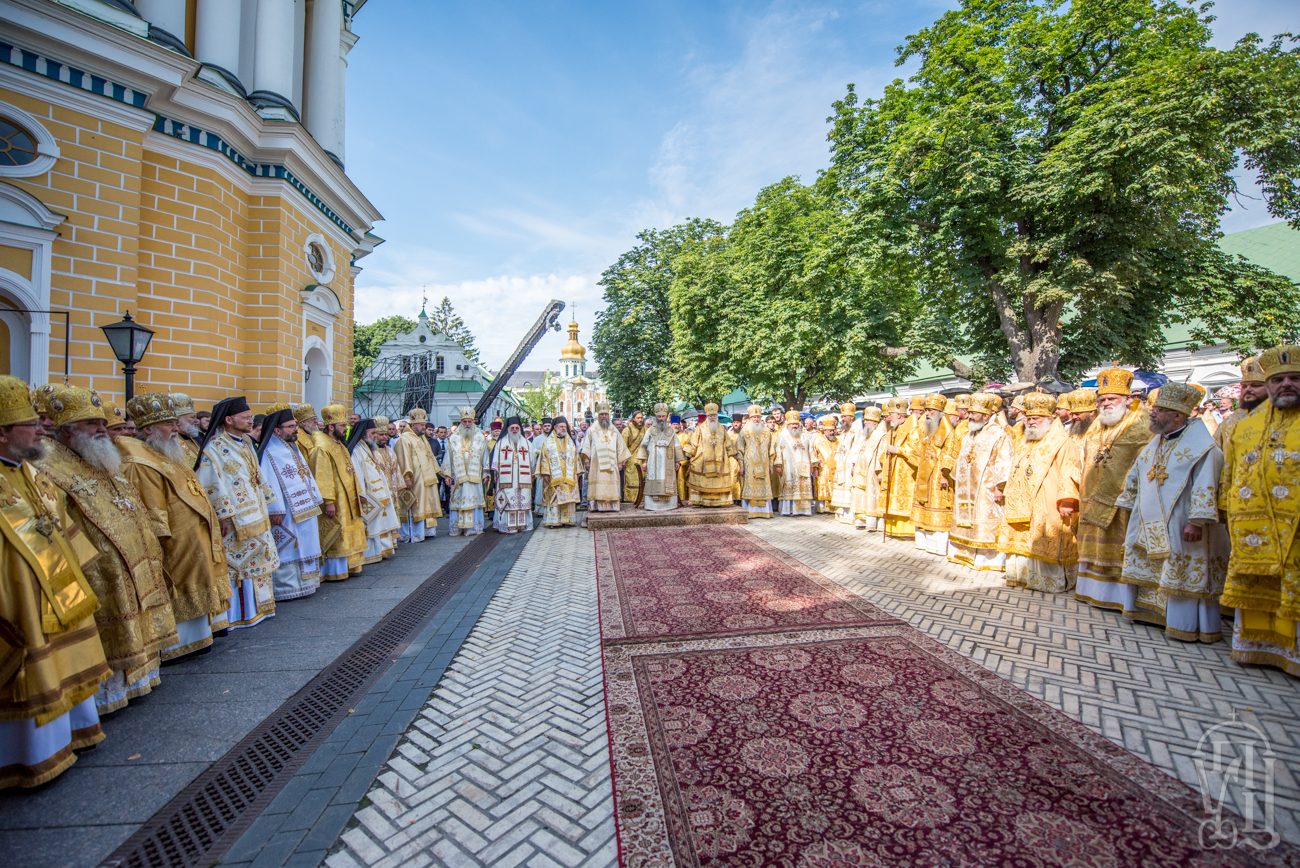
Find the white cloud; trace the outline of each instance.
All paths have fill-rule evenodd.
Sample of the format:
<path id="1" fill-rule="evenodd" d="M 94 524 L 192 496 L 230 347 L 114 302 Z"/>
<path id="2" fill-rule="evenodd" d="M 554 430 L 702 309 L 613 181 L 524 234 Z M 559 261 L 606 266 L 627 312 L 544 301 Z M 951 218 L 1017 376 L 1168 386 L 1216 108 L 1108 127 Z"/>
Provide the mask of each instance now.
<path id="1" fill-rule="evenodd" d="M 843 96 L 848 82 L 857 82 L 860 92 L 873 93 L 898 74 L 890 53 L 877 68 L 827 62 L 827 56 L 854 53 L 828 50 L 828 42 L 834 42 L 836 11 L 813 7 L 795 8 L 777 4 L 761 15 L 741 22 L 743 47 L 732 64 L 714 64 L 694 57 L 686 71 L 694 106 L 662 135 L 656 159 L 647 172 L 656 196 L 637 205 L 637 213 L 657 218 L 650 225 L 665 226 L 690 216 L 710 216 L 728 223 L 737 211 L 751 202 L 760 188 L 793 173 L 809 183 L 828 162 L 827 116 L 831 114 L 833 101 Z"/>
<path id="2" fill-rule="evenodd" d="M 431 308 L 447 296 L 475 336 L 484 364 L 494 369 L 502 366 L 551 299 L 563 300 L 567 306 L 561 317 L 561 324 L 566 326 L 576 307 L 584 344 L 589 343 L 595 312 L 602 304 L 596 275 L 566 274 L 502 275 L 456 282 L 420 284 L 418 275 L 407 279 L 391 274 L 381 281 L 366 280 L 364 271 L 356 297 L 356 321 L 365 324 L 393 314 L 415 317 L 426 294 Z M 522 367 L 539 369 L 556 367 L 561 346 L 567 338 L 563 331 L 547 333 Z"/>

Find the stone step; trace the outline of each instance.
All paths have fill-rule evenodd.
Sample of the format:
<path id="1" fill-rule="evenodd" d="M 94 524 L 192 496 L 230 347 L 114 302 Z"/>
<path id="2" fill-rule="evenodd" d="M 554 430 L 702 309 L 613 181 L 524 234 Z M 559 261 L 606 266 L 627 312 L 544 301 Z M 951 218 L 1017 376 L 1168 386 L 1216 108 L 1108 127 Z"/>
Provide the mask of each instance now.
<path id="1" fill-rule="evenodd" d="M 748 511 L 739 506 L 709 508 L 687 507 L 658 512 L 624 507 L 620 512 L 587 512 L 586 525 L 589 530 L 604 530 L 653 527 L 684 527 L 704 525 L 742 525 L 748 522 Z"/>

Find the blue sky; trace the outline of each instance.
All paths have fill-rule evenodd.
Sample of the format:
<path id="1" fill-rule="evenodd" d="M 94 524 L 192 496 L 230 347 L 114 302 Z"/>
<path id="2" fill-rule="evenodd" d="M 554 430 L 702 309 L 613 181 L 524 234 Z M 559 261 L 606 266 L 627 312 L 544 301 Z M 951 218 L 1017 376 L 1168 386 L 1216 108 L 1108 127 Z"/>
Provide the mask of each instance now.
<path id="1" fill-rule="evenodd" d="M 360 263 L 355 317 L 364 323 L 396 312 L 414 316 L 425 291 L 434 302 L 448 295 L 474 332 L 488 366 L 501 365 L 550 297 L 575 304 L 586 343 L 600 302 L 599 274 L 648 227 L 664 227 L 696 215 L 728 222 L 765 185 L 792 173 L 810 179 L 827 164 L 826 117 L 849 81 L 870 96 L 898 74 L 893 51 L 902 39 L 956 4 L 947 0 L 868 0 L 856 3 L 561 0 L 370 0 L 353 23 L 360 40 L 349 55 L 347 164 L 350 174 L 386 217 L 375 231 L 388 241 Z M 1268 34 L 1296 26 L 1294 0 L 1220 0 L 1217 41 L 1227 44 L 1251 29 Z M 1245 198 L 1225 224 L 1229 230 L 1270 222 L 1259 203 Z M 534 351 L 525 368 L 554 367 L 564 336 L 551 333 Z"/>

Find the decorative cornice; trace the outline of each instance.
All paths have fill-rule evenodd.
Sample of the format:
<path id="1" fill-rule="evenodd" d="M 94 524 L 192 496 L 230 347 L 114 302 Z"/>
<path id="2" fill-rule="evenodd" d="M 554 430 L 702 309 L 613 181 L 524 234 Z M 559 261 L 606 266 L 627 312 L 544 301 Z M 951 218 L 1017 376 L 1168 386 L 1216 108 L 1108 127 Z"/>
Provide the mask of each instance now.
<path id="1" fill-rule="evenodd" d="M 247 158 L 218 135 L 188 124 L 157 115 L 153 130 L 164 135 L 204 147 L 221 154 L 252 177 L 281 179 L 287 182 L 332 222 L 340 228 L 350 237 L 357 241 L 357 236 L 352 227 L 284 165 L 275 163 L 260 163 Z"/>
<path id="2" fill-rule="evenodd" d="M 4 42 L 0 42 L 0 61 L 55 81 L 137 108 L 143 108 L 147 100 L 147 94 L 104 78 Z"/>
<path id="3" fill-rule="evenodd" d="M 284 180 L 324 215 L 354 240 L 361 240 L 348 223 L 283 164 L 258 162 L 247 158 L 218 135 L 156 113 L 152 130 L 206 148 L 221 154 L 253 177 Z M 148 94 L 64 63 L 0 41 L 0 62 L 59 83 L 138 109 L 144 109 Z"/>

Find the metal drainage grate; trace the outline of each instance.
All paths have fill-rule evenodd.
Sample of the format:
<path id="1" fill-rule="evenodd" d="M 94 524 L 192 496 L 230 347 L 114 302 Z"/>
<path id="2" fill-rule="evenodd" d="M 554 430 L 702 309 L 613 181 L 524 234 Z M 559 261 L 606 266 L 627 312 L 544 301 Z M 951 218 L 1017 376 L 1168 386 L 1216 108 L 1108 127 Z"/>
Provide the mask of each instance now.
<path id="1" fill-rule="evenodd" d="M 214 864 L 242 835 L 331 732 L 416 634 L 426 625 L 455 590 L 475 570 L 499 540 L 498 534 L 485 534 L 470 543 L 401 602 L 362 637 L 155 814 L 101 864 L 118 868 L 145 868 Z"/>

